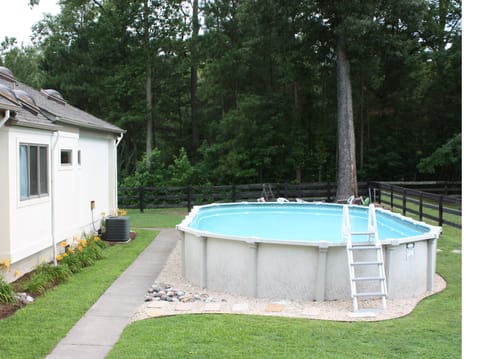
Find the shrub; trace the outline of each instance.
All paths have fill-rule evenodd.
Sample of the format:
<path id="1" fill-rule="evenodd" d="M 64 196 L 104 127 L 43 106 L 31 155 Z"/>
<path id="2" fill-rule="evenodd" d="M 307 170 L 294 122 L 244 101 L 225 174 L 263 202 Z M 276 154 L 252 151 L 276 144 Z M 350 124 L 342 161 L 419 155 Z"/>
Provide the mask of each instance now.
<path id="1" fill-rule="evenodd" d="M 41 294 L 50 288 L 69 279 L 72 274 L 80 272 L 82 268 L 93 265 L 95 261 L 104 258 L 102 249 L 106 247 L 106 243 L 102 242 L 98 236 L 94 235 L 84 235 L 80 240 L 74 235 L 74 240 L 72 245 L 68 245 L 66 241 L 61 242 L 60 245 L 64 249 L 64 253 L 61 253 L 56 256 L 57 261 L 59 264 L 55 266 L 45 263 L 38 266 L 32 274 L 28 281 L 25 282 L 22 290 L 32 293 Z"/>
<path id="2" fill-rule="evenodd" d="M 6 282 L 2 276 L 0 276 L 0 303 L 6 304 L 9 303 L 14 303 L 16 302 L 16 298 L 15 293 L 12 286 L 8 283 Z"/>
<path id="3" fill-rule="evenodd" d="M 65 281 L 70 277 L 72 273 L 67 266 L 53 266 L 47 263 L 43 263 L 37 267 L 35 271 L 28 281 L 25 283 L 24 290 L 33 293 L 42 293 L 49 288 L 57 284 L 61 283 Z"/>

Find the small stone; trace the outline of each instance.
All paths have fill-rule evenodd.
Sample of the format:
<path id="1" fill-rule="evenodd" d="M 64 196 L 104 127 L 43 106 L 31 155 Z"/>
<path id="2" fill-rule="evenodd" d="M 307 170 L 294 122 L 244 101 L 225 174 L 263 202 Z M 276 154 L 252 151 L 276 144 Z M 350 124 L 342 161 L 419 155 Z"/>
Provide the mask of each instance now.
<path id="1" fill-rule="evenodd" d="M 34 300 L 34 298 L 27 294 L 22 292 L 23 293 L 18 293 L 16 294 L 17 300 L 21 302 L 21 303 L 28 304 L 33 302 Z"/>
<path id="2" fill-rule="evenodd" d="M 248 304 L 246 303 L 237 303 L 232 306 L 232 311 L 235 312 L 244 312 L 248 311 Z"/>
<path id="3" fill-rule="evenodd" d="M 285 308 L 286 307 L 282 304 L 278 303 L 270 303 L 266 306 L 265 311 L 270 312 L 282 312 Z"/>

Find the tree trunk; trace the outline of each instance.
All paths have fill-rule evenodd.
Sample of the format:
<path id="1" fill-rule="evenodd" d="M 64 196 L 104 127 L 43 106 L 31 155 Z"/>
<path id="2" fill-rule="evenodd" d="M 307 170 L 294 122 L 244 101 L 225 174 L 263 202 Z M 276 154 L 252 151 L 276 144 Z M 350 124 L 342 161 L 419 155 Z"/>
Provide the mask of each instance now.
<path id="1" fill-rule="evenodd" d="M 352 96 L 349 61 L 347 56 L 345 39 L 343 35 L 339 35 L 337 42 L 337 102 L 338 130 L 337 134 L 338 152 L 337 175 L 337 188 L 336 197 L 337 201 L 346 199 L 352 195 L 358 196 L 356 165 L 355 140 L 353 114 Z"/>
<path id="2" fill-rule="evenodd" d="M 153 144 L 153 135 L 152 92 L 152 54 L 150 46 L 150 30 L 149 15 L 150 13 L 148 5 L 148 0 L 144 0 L 145 17 L 144 24 L 145 36 L 144 38 L 146 59 L 145 78 L 146 109 L 146 156 L 147 166 L 150 162 Z"/>
<path id="3" fill-rule="evenodd" d="M 146 104 L 147 108 L 146 113 L 146 123 L 147 127 L 146 140 L 146 153 L 147 163 L 149 163 L 151 158 L 153 138 L 153 125 L 152 102 L 152 71 L 150 62 L 147 59 L 146 70 L 146 80 L 145 84 L 146 94 Z"/>
<path id="4" fill-rule="evenodd" d="M 197 44 L 199 31 L 198 10 L 198 0 L 193 0 L 192 8 L 192 27 L 191 50 L 191 79 L 190 84 L 191 106 L 191 118 L 192 140 L 192 152 L 195 153 L 199 146 L 199 135 L 198 112 L 197 96 L 198 62 L 198 57 Z"/>

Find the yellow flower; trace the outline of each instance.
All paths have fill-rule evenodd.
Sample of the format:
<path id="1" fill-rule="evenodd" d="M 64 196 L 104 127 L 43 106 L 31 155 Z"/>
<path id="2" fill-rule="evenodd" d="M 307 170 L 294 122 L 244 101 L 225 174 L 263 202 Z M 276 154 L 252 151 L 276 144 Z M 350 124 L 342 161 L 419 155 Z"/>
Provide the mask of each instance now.
<path id="1" fill-rule="evenodd" d="M 86 246 L 86 240 L 85 239 L 81 239 L 80 241 L 80 245 L 84 247 Z"/>
<path id="2" fill-rule="evenodd" d="M 97 242 L 101 239 L 100 238 L 99 236 L 94 236 L 94 241 Z"/>
<path id="3" fill-rule="evenodd" d="M 21 274 L 22 273 L 18 270 L 16 270 L 15 273 L 15 277 L 19 277 Z"/>
<path id="4" fill-rule="evenodd" d="M 63 255 L 63 257 L 67 257 L 68 255 L 69 254 L 65 252 Z"/>
<path id="5" fill-rule="evenodd" d="M 63 255 L 60 254 L 56 256 L 57 261 L 61 261 L 63 259 Z"/>
<path id="6" fill-rule="evenodd" d="M 67 249 L 68 253 L 73 254 L 74 252 L 74 248 L 70 247 L 68 247 L 68 251 Z"/>
<path id="7" fill-rule="evenodd" d="M 61 242 L 60 243 L 61 248 L 62 247 L 66 247 L 68 245 L 66 240 L 65 240 Z"/>
<path id="8" fill-rule="evenodd" d="M 83 248 L 80 244 L 77 248 L 78 251 L 81 252 L 82 252 Z"/>
<path id="9" fill-rule="evenodd" d="M 1 266 L 3 266 L 6 270 L 8 273 L 10 270 L 10 261 L 8 259 L 4 259 L 3 261 L 2 259 Z"/>

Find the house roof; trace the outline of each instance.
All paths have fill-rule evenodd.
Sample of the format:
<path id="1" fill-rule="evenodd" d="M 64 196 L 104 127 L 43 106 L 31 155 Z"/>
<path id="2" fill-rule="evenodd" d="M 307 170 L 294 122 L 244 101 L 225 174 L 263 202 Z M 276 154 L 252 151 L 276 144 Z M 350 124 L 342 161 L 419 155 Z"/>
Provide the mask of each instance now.
<path id="1" fill-rule="evenodd" d="M 125 130 L 96 117 L 82 110 L 67 103 L 58 91 L 50 89 L 43 90 L 37 90 L 27 85 L 15 80 L 11 71 L 4 67 L 0 67 L 0 109 L 10 110 L 14 113 L 11 115 L 9 123 L 13 125 L 32 127 L 40 127 L 54 130 L 61 128 L 62 123 L 78 127 L 117 134 L 125 133 Z"/>

